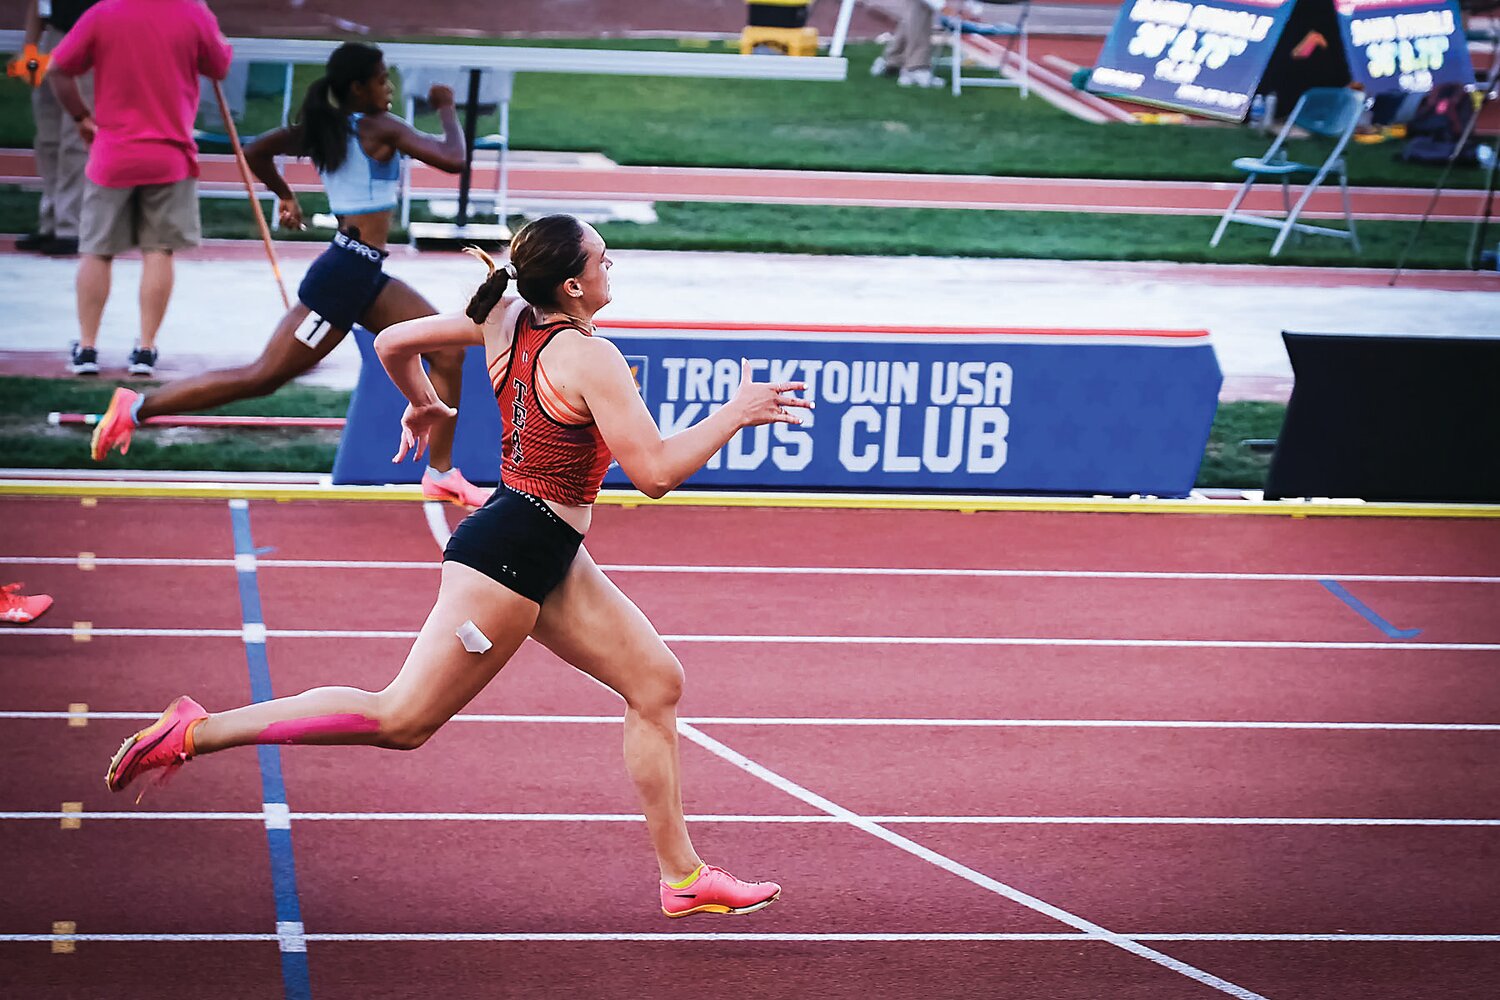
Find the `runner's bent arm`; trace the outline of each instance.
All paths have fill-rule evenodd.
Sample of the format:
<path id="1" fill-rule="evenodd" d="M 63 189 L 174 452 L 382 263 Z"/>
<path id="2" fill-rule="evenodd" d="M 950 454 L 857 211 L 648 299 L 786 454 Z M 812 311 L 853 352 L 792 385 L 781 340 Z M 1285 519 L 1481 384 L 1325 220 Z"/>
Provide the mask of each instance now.
<path id="1" fill-rule="evenodd" d="M 806 389 L 802 383 L 756 383 L 750 379 L 748 362 L 742 365 L 742 382 L 734 397 L 697 424 L 663 439 L 636 386 L 627 362 L 617 347 L 607 340 L 588 338 L 577 345 L 576 363 L 569 366 L 577 387 L 612 454 L 635 486 L 654 500 L 666 495 L 699 469 L 742 428 L 773 422 L 800 423 L 801 419 L 788 408 L 811 408 L 812 403 L 785 394 Z"/>
<path id="2" fill-rule="evenodd" d="M 499 315 L 481 325 L 476 324 L 465 314 L 447 314 L 419 318 L 395 324 L 379 334 L 375 342 L 376 351 L 392 380 L 410 402 L 402 418 L 402 432 L 398 450 L 392 461 L 399 462 L 410 453 L 413 460 L 418 459 L 426 447 L 433 426 L 456 415 L 457 411 L 442 402 L 421 362 L 421 355 L 441 349 L 485 344 L 490 339 L 490 350 L 502 335 Z"/>
<path id="3" fill-rule="evenodd" d="M 429 102 L 437 112 L 443 128 L 441 139 L 419 131 L 398 117 L 386 114 L 368 117 L 370 133 L 361 132 L 362 140 L 368 135 L 383 145 L 391 147 L 415 159 L 449 173 L 461 173 L 466 161 L 465 137 L 458 122 L 451 89 L 445 86 L 434 85 L 429 93 Z"/>
<path id="4" fill-rule="evenodd" d="M 421 362 L 422 355 L 445 348 L 481 345 L 485 343 L 485 328 L 474 323 L 465 314 L 445 314 L 404 321 L 390 326 L 376 337 L 375 349 L 392 380 L 413 406 L 421 407 L 440 401 Z"/>
<path id="5" fill-rule="evenodd" d="M 281 206 L 279 224 L 284 228 L 301 229 L 302 225 L 301 209 L 295 194 L 277 169 L 275 158 L 282 155 L 302 155 L 300 125 L 270 129 L 244 148 L 246 162 L 253 174 L 271 191 L 277 196 Z"/>

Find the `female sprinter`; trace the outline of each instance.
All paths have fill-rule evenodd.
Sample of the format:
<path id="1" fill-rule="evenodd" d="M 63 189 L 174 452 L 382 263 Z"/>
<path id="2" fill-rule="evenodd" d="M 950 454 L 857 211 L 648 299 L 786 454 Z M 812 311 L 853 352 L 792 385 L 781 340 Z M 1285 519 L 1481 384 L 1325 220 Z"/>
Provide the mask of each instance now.
<path id="1" fill-rule="evenodd" d="M 639 489 L 657 499 L 680 484 L 744 427 L 774 422 L 800 423 L 793 411 L 812 404 L 786 394 L 804 389 L 801 383 L 761 384 L 745 375 L 734 399 L 695 425 L 663 440 L 648 412 L 625 360 L 614 344 L 593 336 L 592 318 L 610 300 L 609 259 L 598 233 L 569 215 L 534 221 L 515 235 L 508 270 L 493 270 L 462 314 L 425 318 L 391 327 L 376 342 L 387 369 L 409 400 L 397 459 L 421 453 L 434 427 L 453 412 L 441 402 L 418 360 L 421 352 L 484 343 L 504 422 L 502 487 L 455 531 L 445 553 L 438 599 L 398 676 L 380 693 L 334 686 L 212 715 L 186 695 L 177 699 L 156 723 L 126 740 L 110 764 L 105 781 L 116 792 L 147 771 L 178 767 L 195 756 L 249 744 L 360 744 L 399 749 L 417 748 L 484 688 L 529 635 L 625 699 L 624 747 L 626 767 L 636 785 L 660 868 L 661 909 L 672 918 L 698 912 L 747 913 L 771 903 L 781 890 L 774 882 L 747 883 L 702 862 L 691 843 L 682 811 L 675 714 L 683 679 L 681 666 L 642 612 L 605 576 L 582 545 L 592 506 L 612 455 Z M 522 298 L 497 309 L 513 273 Z"/>
<path id="2" fill-rule="evenodd" d="M 99 462 L 115 447 L 127 452 L 134 430 L 144 418 L 202 410 L 236 400 L 267 395 L 317 364 L 341 342 L 356 322 L 376 333 L 398 322 L 436 313 L 430 302 L 405 283 L 382 272 L 386 243 L 399 190 L 403 155 L 455 174 L 464 167 L 465 147 L 449 88 L 434 85 L 428 97 L 443 123 L 442 139 L 422 133 L 388 112 L 392 89 L 380 49 L 348 42 L 330 54 L 324 76 L 309 86 L 296 124 L 265 133 L 245 150 L 252 171 L 280 198 L 280 225 L 303 229 L 303 214 L 298 200 L 276 168 L 276 155 L 308 156 L 318 170 L 340 228 L 327 250 L 311 265 L 299 288 L 297 304 L 283 317 L 259 358 L 247 366 L 210 372 L 163 386 L 147 395 L 118 387 L 92 438 L 92 457 Z M 430 464 L 422 480 L 424 497 L 478 507 L 488 492 L 470 484 L 451 463 L 454 417 L 437 421 L 431 431 Z M 440 399 L 454 406 L 460 398 L 462 349 L 433 350 L 426 354 Z"/>

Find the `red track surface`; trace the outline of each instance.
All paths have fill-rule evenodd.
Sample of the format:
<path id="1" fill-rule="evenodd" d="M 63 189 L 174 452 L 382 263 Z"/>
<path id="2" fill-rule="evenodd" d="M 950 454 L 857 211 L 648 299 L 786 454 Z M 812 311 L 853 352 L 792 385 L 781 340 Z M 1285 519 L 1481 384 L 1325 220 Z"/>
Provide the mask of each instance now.
<path id="1" fill-rule="evenodd" d="M 1500 731 L 1085 725 L 1086 721 L 1500 724 L 1500 651 L 1402 646 L 1499 642 L 1497 582 L 1355 580 L 1357 575 L 1497 576 L 1500 522 L 613 508 L 599 510 L 589 549 L 675 643 L 689 675 L 683 717 L 758 720 L 693 724 L 762 766 L 937 853 L 1119 934 L 1269 935 L 1282 940 L 1146 941 L 1149 946 L 1265 997 L 1490 997 L 1500 968 L 1500 906 L 1494 893 L 1500 826 L 1222 824 L 1213 818 L 1500 819 Z M 725 940 L 712 934 L 1072 934 L 1071 928 L 842 822 L 794 822 L 819 810 L 685 738 L 682 750 L 689 814 L 783 817 L 782 822 L 697 821 L 694 838 L 710 859 L 785 883 L 785 899 L 753 918 L 668 922 L 655 911 L 650 853 L 639 821 L 311 820 L 305 812 L 634 815 L 615 723 L 456 720 L 419 753 L 300 748 L 282 750 L 303 919 L 308 933 L 693 934 L 694 940 L 309 942 L 312 997 L 511 996 L 704 996 L 698 974 L 709 969 L 719 996 L 1209 997 L 1226 995 L 1101 940 Z M 55 813 L 64 801 L 84 804 L 80 830 L 46 819 L 1 819 L 0 877 L 11 892 L 0 935 L 47 934 L 55 921 L 75 921 L 78 933 L 270 934 L 276 922 L 263 824 L 245 820 L 106 820 L 87 813 L 133 807 L 99 788 L 100 767 L 134 720 L 0 719 L 0 745 L 9 759 L 0 810 Z M 220 502 L 4 500 L 0 568 L 58 599 L 42 627 L 239 629 L 242 620 L 228 512 Z M 405 638 L 280 638 L 284 629 L 416 630 L 432 600 L 434 569 L 278 567 L 276 560 L 436 560 L 436 548 L 416 505 L 255 503 L 250 508 L 273 684 L 279 694 L 326 682 L 381 686 L 406 652 Z M 0 712 L 151 712 L 185 689 L 215 709 L 249 700 L 245 650 L 238 637 L 36 636 L 0 633 Z M 167 966 L 232 997 L 285 997 L 275 941 L 77 942 L 75 954 L 51 954 L 46 942 L 0 941 L 0 964 L 18 997 L 148 996 Z M 465 713 L 615 717 L 617 699 L 529 645 Z M 230 753 L 195 764 L 137 812 L 260 812 L 257 755 Z M 1336 649 L 772 642 L 782 635 L 1309 641 L 1379 645 Z M 663 572 L 681 565 L 1309 574 L 1274 580 Z M 1391 640 L 1319 585 L 1334 578 L 1392 624 L 1424 630 L 1414 641 Z M 214 558 L 213 566 L 77 567 L 80 549 L 108 557 Z M 1481 942 L 1285 940 L 1293 934 L 1486 935 Z M 1181 817 L 1172 824 L 1020 822 L 1025 817 Z M 589 873 L 586 904 L 550 891 L 557 870 Z M 836 724 L 840 720 L 990 720 L 985 726 Z M 764 636 L 763 642 L 702 642 L 700 635 Z M 57 564 L 16 565 L 17 557 L 57 557 Z"/>
<path id="2" fill-rule="evenodd" d="M 512 197 L 519 200 L 666 201 L 843 205 L 1101 213 L 1219 216 L 1223 212 L 1238 185 L 1223 183 L 1007 177 L 831 171 L 661 167 L 515 167 L 508 174 Z M 1357 218 L 1416 221 L 1426 209 L 1433 193 L 1427 188 L 1352 188 L 1352 209 Z M 1470 222 L 1483 212 L 1483 192 L 1472 190 L 1446 190 L 1433 213 L 1433 220 Z M 205 155 L 200 159 L 204 186 L 239 189 L 241 181 L 231 156 Z M 0 183 L 34 183 L 36 175 L 31 152 L 26 150 L 0 150 Z M 418 164 L 413 166 L 413 185 L 418 191 L 457 192 L 457 178 Z M 1318 191 L 1305 214 L 1315 217 L 1342 217 L 1337 187 Z M 1281 190 L 1268 184 L 1253 191 L 1245 210 L 1282 213 Z M 290 163 L 285 171 L 289 182 L 297 190 L 321 190 L 316 174 L 308 163 Z M 495 169 L 482 163 L 474 171 L 475 190 L 487 191 L 495 188 Z"/>

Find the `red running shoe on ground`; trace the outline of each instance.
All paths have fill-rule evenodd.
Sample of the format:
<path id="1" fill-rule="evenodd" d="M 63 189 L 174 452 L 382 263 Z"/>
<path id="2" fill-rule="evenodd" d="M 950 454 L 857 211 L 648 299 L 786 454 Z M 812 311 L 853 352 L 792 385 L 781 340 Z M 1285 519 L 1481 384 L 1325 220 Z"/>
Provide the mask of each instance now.
<path id="1" fill-rule="evenodd" d="M 484 505 L 491 495 L 491 490 L 476 486 L 465 479 L 458 467 L 454 466 L 445 474 L 435 474 L 431 468 L 424 473 L 421 484 L 424 499 L 450 502 L 473 510 Z"/>
<path id="2" fill-rule="evenodd" d="M 193 756 L 191 729 L 194 723 L 207 717 L 207 712 L 193 699 L 184 695 L 176 699 L 155 723 L 126 739 L 113 757 L 106 775 L 106 785 L 114 792 L 121 791 L 139 776 L 157 769 L 165 769 L 159 780 L 165 780 Z"/>
<path id="3" fill-rule="evenodd" d="M 702 912 L 725 914 L 747 914 L 763 908 L 778 899 L 782 888 L 775 882 L 744 882 L 715 866 L 702 864 L 685 883 L 674 884 L 662 881 L 660 885 L 662 910 L 666 916 L 675 918 Z"/>
<path id="4" fill-rule="evenodd" d="M 19 590 L 25 585 L 21 583 L 12 583 L 0 587 L 0 620 L 7 623 L 24 624 L 32 621 L 39 617 L 51 607 L 54 598 L 47 595 L 23 595 Z"/>
<path id="5" fill-rule="evenodd" d="M 120 386 L 115 390 L 108 407 L 94 430 L 91 443 L 91 455 L 94 461 L 102 461 L 112 449 L 118 446 L 122 454 L 127 454 L 135 425 L 132 411 L 140 394 Z"/>

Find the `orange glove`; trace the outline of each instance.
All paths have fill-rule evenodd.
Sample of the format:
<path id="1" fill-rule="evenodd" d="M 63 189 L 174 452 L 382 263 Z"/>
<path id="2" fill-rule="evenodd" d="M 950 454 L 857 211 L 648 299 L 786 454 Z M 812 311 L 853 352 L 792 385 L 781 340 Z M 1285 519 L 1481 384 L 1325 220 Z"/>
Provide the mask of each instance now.
<path id="1" fill-rule="evenodd" d="M 45 77 L 50 61 L 50 55 L 41 53 L 35 44 L 27 44 L 20 55 L 15 56 L 7 65 L 7 76 L 17 78 L 26 79 L 31 87 L 35 88 L 41 85 Z"/>

